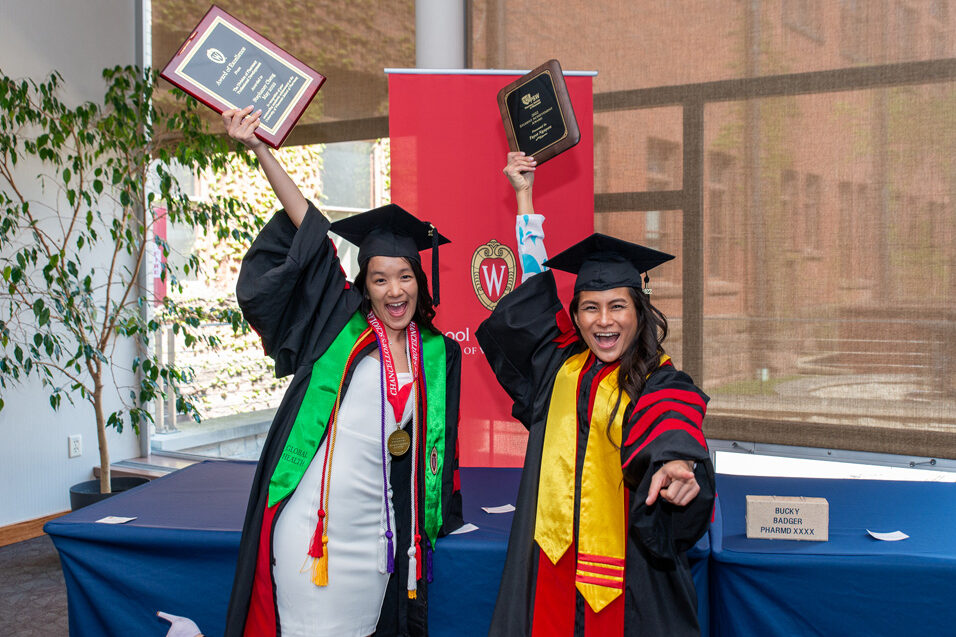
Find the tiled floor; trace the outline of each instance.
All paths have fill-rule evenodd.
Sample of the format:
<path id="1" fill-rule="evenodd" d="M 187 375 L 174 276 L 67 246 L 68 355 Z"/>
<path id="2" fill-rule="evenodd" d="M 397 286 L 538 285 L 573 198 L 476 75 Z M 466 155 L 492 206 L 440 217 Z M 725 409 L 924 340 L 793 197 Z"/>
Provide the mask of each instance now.
<path id="1" fill-rule="evenodd" d="M 14 637 L 66 637 L 68 633 L 68 622 L 66 590 L 57 552 L 48 535 L 0 548 L 0 635 Z"/>

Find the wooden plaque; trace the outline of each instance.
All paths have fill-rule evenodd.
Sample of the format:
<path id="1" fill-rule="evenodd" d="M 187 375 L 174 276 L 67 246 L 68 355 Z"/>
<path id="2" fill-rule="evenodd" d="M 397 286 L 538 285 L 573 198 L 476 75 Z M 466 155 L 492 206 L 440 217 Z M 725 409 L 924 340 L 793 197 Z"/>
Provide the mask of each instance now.
<path id="1" fill-rule="evenodd" d="M 177 52 L 161 72 L 160 76 L 201 102 L 219 112 L 253 105 L 254 110 L 262 110 L 260 127 L 255 131 L 258 137 L 275 149 L 280 146 L 326 79 L 320 74 L 218 7 L 213 5 Z"/>
<path id="2" fill-rule="evenodd" d="M 580 141 L 580 133 L 559 61 L 552 59 L 501 89 L 497 97 L 510 151 L 522 151 L 531 156 L 540 164 L 574 146 Z"/>

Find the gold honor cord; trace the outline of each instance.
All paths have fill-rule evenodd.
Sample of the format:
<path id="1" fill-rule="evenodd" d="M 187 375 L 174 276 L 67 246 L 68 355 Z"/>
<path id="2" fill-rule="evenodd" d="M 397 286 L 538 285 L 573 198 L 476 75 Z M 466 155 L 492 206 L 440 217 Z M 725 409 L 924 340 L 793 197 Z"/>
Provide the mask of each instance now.
<path id="1" fill-rule="evenodd" d="M 611 427 L 611 441 L 605 433 L 605 426 L 617 400 L 618 374 L 616 369 L 599 383 L 590 419 L 591 424 L 582 472 L 576 586 L 593 610 L 597 613 L 620 595 L 623 589 L 626 535 L 626 503 L 620 459 L 620 448 L 624 405 L 619 406 Z M 568 359 L 557 373 L 550 403 L 541 463 L 534 539 L 555 565 L 567 550 L 573 540 L 575 461 L 577 426 L 577 397 L 579 377 L 590 353 L 585 351 Z"/>

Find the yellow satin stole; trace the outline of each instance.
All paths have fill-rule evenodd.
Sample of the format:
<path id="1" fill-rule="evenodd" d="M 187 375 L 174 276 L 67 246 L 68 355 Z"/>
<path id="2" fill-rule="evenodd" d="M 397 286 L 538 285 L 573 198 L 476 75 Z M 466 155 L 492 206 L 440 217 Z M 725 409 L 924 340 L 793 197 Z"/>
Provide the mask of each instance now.
<path id="1" fill-rule="evenodd" d="M 590 416 L 590 425 L 582 472 L 575 586 L 595 612 L 599 612 L 623 592 L 626 539 L 626 498 L 620 455 L 623 416 L 629 401 L 625 394 L 610 427 L 610 440 L 606 432 L 606 424 L 617 400 L 619 370 L 615 370 L 599 382 Z M 534 539 L 554 565 L 565 554 L 573 539 L 578 380 L 591 352 L 585 351 L 566 360 L 557 373 L 550 402 L 540 468 Z M 669 356 L 661 355 L 660 365 L 669 360 Z"/>
<path id="2" fill-rule="evenodd" d="M 623 592 L 626 534 L 626 501 L 621 466 L 620 450 L 623 414 L 627 405 L 626 395 L 611 424 L 609 440 L 605 426 L 617 400 L 618 374 L 617 369 L 603 379 L 598 386 L 590 419 L 590 427 L 582 472 L 577 564 L 575 585 L 595 612 L 600 611 Z M 589 355 L 587 350 L 568 359 L 561 367 L 556 377 L 550 403 L 541 462 L 534 539 L 555 565 L 571 544 L 573 536 L 575 468 L 575 456 L 577 432 L 577 398 L 578 380 Z"/>

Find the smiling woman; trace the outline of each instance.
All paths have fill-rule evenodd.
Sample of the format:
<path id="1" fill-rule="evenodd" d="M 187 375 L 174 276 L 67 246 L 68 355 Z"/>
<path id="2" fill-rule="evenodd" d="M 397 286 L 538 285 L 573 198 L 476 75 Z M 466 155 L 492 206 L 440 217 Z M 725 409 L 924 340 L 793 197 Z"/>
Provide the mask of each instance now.
<path id="1" fill-rule="evenodd" d="M 365 277 L 358 277 L 364 282 L 366 298 L 369 300 L 370 308 L 385 324 L 390 337 L 396 336 L 406 328 L 417 308 L 418 283 L 410 262 L 403 258 L 389 257 L 374 257 L 367 262 Z"/>
<path id="2" fill-rule="evenodd" d="M 457 471 L 457 430 L 460 383 L 460 347 L 433 328 L 434 309 L 418 251 L 449 242 L 430 226 L 393 203 L 331 224 L 316 207 L 307 201 L 269 150 L 254 135 L 259 116 L 248 108 L 222 114 L 228 134 L 252 149 L 284 208 L 271 219 L 244 256 L 236 296 L 246 318 L 262 338 L 266 353 L 275 359 L 277 375 L 295 374 L 265 441 L 250 497 L 227 619 L 226 635 L 341 636 L 427 634 L 427 589 L 434 542 L 462 524 Z M 358 246 L 359 276 L 348 283 L 328 235 L 330 230 Z"/>
<path id="3" fill-rule="evenodd" d="M 552 272 L 533 275 L 503 299 L 475 333 L 498 379 L 514 401 L 513 413 L 530 432 L 508 552 L 490 634 L 519 637 L 644 634 L 699 635 L 694 588 L 685 553 L 705 532 L 714 502 L 714 474 L 701 426 L 708 399 L 683 372 L 676 370 L 663 348 L 668 322 L 649 300 L 647 271 L 673 257 L 662 252 L 596 233 L 542 264 L 577 275 L 568 318 L 558 297 Z M 504 171 L 516 192 L 520 224 L 534 214 L 531 197 L 535 161 L 513 152 Z M 519 242 L 529 234 L 526 226 L 519 234 Z"/>
<path id="4" fill-rule="evenodd" d="M 589 348 L 602 362 L 610 363 L 620 359 L 626 347 L 634 340 L 639 325 L 636 308 L 639 299 L 632 289 L 623 287 L 609 290 L 595 291 L 583 291 L 572 300 L 570 310 L 575 324 Z"/>

